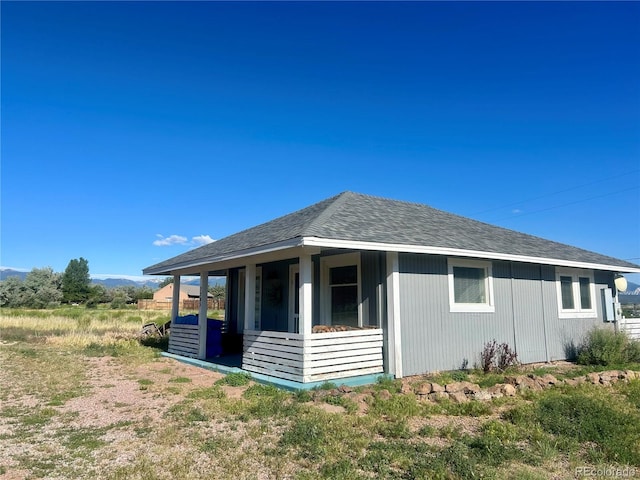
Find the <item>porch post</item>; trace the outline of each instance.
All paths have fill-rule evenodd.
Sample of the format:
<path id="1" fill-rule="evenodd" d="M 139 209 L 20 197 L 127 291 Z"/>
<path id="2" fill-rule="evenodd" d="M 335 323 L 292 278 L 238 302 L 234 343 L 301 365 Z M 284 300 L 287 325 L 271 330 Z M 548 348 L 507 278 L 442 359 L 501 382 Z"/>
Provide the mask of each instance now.
<path id="1" fill-rule="evenodd" d="M 299 291 L 299 333 L 303 335 L 310 335 L 312 332 L 312 273 L 312 262 L 310 254 L 301 254 L 299 258 L 299 276 L 300 280 Z"/>
<path id="2" fill-rule="evenodd" d="M 256 264 L 247 264 L 245 272 L 245 307 L 244 330 L 255 330 L 255 310 L 256 268 Z"/>
<path id="3" fill-rule="evenodd" d="M 180 302 L 180 285 L 181 277 L 178 275 L 173 275 L 173 290 L 172 299 L 171 322 L 175 321 L 178 316 L 179 312 Z"/>
<path id="4" fill-rule="evenodd" d="M 387 264 L 387 307 L 388 329 L 388 357 L 389 373 L 391 373 L 397 378 L 403 378 L 402 365 L 401 332 L 399 294 L 399 261 L 397 252 L 386 252 Z"/>
<path id="5" fill-rule="evenodd" d="M 201 272 L 200 277 L 200 294 L 198 323 L 199 343 L 199 353 L 198 358 L 202 360 L 206 359 L 207 335 L 207 323 L 208 301 L 208 272 Z"/>

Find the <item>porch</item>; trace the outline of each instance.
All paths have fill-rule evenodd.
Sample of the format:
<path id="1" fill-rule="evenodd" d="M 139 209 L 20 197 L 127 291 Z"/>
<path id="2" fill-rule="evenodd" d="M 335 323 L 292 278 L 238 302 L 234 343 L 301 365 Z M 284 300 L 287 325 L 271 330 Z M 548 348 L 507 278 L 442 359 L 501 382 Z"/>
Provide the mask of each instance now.
<path id="1" fill-rule="evenodd" d="M 298 256 L 290 255 L 228 267 L 224 270 L 210 270 L 200 273 L 202 295 L 206 294 L 209 272 L 226 276 L 227 301 L 223 326 L 213 328 L 203 306 L 190 325 L 173 322 L 169 342 L 169 353 L 224 368 L 229 354 L 234 355 L 233 367 L 249 373 L 305 386 L 335 380 L 348 384 L 366 377 L 369 383 L 386 371 L 397 374 L 391 367 L 395 359 L 387 347 L 396 332 L 388 331 L 387 292 L 388 284 L 385 254 L 369 252 L 328 252 L 297 250 Z M 222 330 L 224 335 L 236 338 L 236 350 L 211 344 L 211 334 Z M 173 318 L 177 319 L 177 309 L 174 304 Z"/>
<path id="2" fill-rule="evenodd" d="M 226 353 L 217 345 L 207 344 L 205 358 L 199 362 L 216 366 L 218 370 L 235 369 L 230 371 L 244 371 L 304 384 L 379 374 L 383 373 L 383 330 L 378 328 L 363 328 L 336 332 L 314 333 L 307 335 L 296 333 L 250 330 L 244 330 L 242 353 Z M 174 356 L 189 359 L 198 359 L 200 343 L 198 325 L 184 324 L 174 324 L 171 330 L 168 353 Z M 215 342 L 219 341 L 216 335 Z"/>

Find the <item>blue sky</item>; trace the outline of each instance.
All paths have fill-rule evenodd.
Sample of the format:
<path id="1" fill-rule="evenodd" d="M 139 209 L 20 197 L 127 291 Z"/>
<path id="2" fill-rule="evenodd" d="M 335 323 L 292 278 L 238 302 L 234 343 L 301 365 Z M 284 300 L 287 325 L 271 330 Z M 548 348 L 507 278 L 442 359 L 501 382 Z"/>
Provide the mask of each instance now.
<path id="1" fill-rule="evenodd" d="M 422 203 L 487 222 L 640 263 L 640 3 L 529 3 L 384 3 L 302 3 L 126 2 L 42 3 L 2 1 L 1 50 L 1 266 L 25 269 L 48 266 L 62 272 L 71 258 L 86 257 L 92 274 L 141 275 L 141 269 L 198 245 L 304 207 L 345 190 Z"/>

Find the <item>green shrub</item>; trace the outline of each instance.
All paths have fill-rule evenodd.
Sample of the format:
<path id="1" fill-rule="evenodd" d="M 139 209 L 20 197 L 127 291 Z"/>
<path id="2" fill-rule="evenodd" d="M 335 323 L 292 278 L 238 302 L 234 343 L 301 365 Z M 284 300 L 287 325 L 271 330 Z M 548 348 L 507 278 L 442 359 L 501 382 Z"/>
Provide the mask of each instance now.
<path id="1" fill-rule="evenodd" d="M 623 365 L 630 362 L 640 362 L 640 342 L 631 339 L 624 333 L 617 333 L 609 329 L 595 328 L 588 332 L 581 344 L 578 347 L 577 363 L 584 365 L 599 365 L 603 366 L 618 365 Z"/>

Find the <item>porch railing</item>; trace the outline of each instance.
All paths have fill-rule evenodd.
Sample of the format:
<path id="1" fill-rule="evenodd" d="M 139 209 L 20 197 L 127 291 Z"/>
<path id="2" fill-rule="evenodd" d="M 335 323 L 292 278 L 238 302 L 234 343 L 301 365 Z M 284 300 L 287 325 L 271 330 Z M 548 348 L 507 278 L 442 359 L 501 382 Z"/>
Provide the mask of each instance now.
<path id="1" fill-rule="evenodd" d="M 323 381 L 383 372 L 383 357 L 382 353 L 383 337 L 383 329 L 364 329 L 338 332 L 316 333 L 305 336 L 295 333 L 265 331 L 245 330 L 242 369 L 302 383 L 318 381 Z"/>

